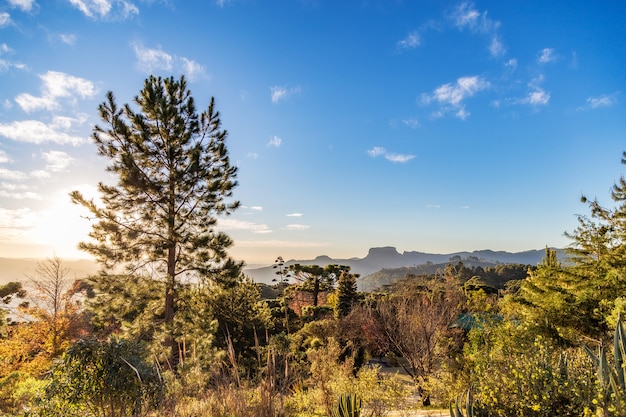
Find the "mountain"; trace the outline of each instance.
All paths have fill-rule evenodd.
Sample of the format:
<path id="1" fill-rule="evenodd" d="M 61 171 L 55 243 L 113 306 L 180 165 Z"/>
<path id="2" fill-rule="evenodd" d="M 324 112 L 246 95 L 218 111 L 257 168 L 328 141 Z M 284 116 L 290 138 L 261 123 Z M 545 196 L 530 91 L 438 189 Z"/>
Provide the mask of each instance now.
<path id="1" fill-rule="evenodd" d="M 366 276 L 387 268 L 396 268 L 417 266 L 431 263 L 436 264 L 456 263 L 460 261 L 465 262 L 470 261 L 487 265 L 510 264 L 537 265 L 541 262 L 545 254 L 545 249 L 524 251 L 514 253 L 502 251 L 485 250 L 458 252 L 447 254 L 435 254 L 413 251 L 399 253 L 395 247 L 379 247 L 370 249 L 367 256 L 363 258 L 335 259 L 325 256 L 319 256 L 311 260 L 290 260 L 285 263 L 285 267 L 297 263 L 304 265 L 317 265 L 324 266 L 330 264 L 338 264 L 350 266 L 352 272 L 360 275 L 362 281 Z M 271 266 L 256 268 L 244 268 L 244 273 L 256 282 L 261 283 L 271 284 L 273 279 L 277 278 L 276 269 Z M 562 261 L 566 256 L 564 250 L 557 249 L 557 257 Z"/>

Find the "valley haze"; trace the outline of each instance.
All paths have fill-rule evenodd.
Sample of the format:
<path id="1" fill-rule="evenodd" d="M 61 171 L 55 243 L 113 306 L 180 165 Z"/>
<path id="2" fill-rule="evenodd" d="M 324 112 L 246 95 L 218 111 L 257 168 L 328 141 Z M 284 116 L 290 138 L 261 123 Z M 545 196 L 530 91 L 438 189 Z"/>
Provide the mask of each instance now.
<path id="1" fill-rule="evenodd" d="M 286 266 L 298 263 L 304 265 L 319 265 L 338 264 L 350 266 L 353 273 L 359 274 L 361 278 L 385 268 L 393 268 L 408 267 L 430 263 L 436 264 L 445 263 L 455 263 L 472 258 L 494 264 L 502 264 L 509 263 L 513 264 L 536 265 L 540 263 L 545 253 L 545 248 L 518 252 L 514 252 L 487 250 L 465 251 L 444 254 L 440 254 L 412 251 L 398 252 L 396 248 L 391 246 L 370 248 L 366 257 L 337 258 L 321 255 L 311 259 L 284 259 Z M 0 285 L 13 281 L 26 281 L 30 277 L 35 277 L 35 270 L 38 263 L 45 259 L 27 258 L 0 258 Z M 84 259 L 78 260 L 63 259 L 63 265 L 69 268 L 69 278 L 79 279 L 98 272 L 98 265 L 93 261 Z M 273 264 L 262 265 L 253 264 L 244 266 L 243 273 L 258 283 L 273 284 L 272 280 L 277 277 Z M 563 251 L 559 250 L 560 258 L 564 256 Z"/>

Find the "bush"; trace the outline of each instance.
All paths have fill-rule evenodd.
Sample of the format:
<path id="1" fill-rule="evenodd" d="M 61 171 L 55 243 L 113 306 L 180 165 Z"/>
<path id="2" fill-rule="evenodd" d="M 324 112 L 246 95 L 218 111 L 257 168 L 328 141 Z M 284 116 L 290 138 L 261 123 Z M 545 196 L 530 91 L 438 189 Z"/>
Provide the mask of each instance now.
<path id="1" fill-rule="evenodd" d="M 125 340 L 112 340 L 103 342 L 93 339 L 83 339 L 72 346 L 63 356 L 62 360 L 53 373 L 51 384 L 47 387 L 45 402 L 42 408 L 43 414 L 55 415 L 62 410 L 62 415 L 70 415 L 74 412 L 96 416 L 108 417 L 122 415 L 139 415 L 144 408 L 154 408 L 159 404 L 163 393 L 163 384 L 156 368 L 146 361 L 142 347 L 137 343 Z"/>

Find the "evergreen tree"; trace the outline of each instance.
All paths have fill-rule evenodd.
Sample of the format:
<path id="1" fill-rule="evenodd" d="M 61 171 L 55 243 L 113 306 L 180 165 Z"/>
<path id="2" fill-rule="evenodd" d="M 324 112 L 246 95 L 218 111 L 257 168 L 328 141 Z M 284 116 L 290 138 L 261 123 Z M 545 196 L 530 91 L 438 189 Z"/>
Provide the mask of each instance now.
<path id="1" fill-rule="evenodd" d="M 150 76 L 145 82 L 143 90 L 134 100 L 140 111 L 135 111 L 127 104 L 118 108 L 112 91 L 107 94 L 107 100 L 99 106 L 99 114 L 107 127 L 94 127 L 93 139 L 100 155 L 111 160 L 107 170 L 117 177 L 117 185 L 98 183 L 102 204 L 86 199 L 77 190 L 71 193 L 73 202 L 86 207 L 95 221 L 90 234 L 91 241 L 80 243 L 79 247 L 94 256 L 105 271 L 123 265 L 128 276 L 147 274 L 163 283 L 163 321 L 165 332 L 163 345 L 170 350 L 169 361 L 175 365 L 179 349 L 176 343 L 175 315 L 182 277 L 192 274 L 199 278 L 211 278 L 217 281 L 226 281 L 238 276 L 241 266 L 228 257 L 226 250 L 233 244 L 226 234 L 214 230 L 218 216 L 230 214 L 240 203 L 229 199 L 236 184 L 236 167 L 230 165 L 225 142 L 228 134 L 223 128 L 212 97 L 207 110 L 198 115 L 184 76 L 180 80 Z M 102 271 L 100 279 L 106 281 L 109 277 Z"/>
<path id="2" fill-rule="evenodd" d="M 353 306 L 357 303 L 358 299 L 357 286 L 357 279 L 358 275 L 343 271 L 338 279 L 337 290 L 337 300 L 335 308 L 335 318 L 340 319 L 348 315 Z"/>
<path id="3" fill-rule="evenodd" d="M 295 280 L 300 283 L 299 289 L 303 291 L 310 292 L 313 296 L 313 305 L 317 307 L 319 293 L 323 291 L 329 291 L 333 289 L 339 275 L 343 272 L 349 272 L 350 266 L 330 264 L 324 267 L 317 265 L 308 265 L 292 264 L 288 269 Z"/>

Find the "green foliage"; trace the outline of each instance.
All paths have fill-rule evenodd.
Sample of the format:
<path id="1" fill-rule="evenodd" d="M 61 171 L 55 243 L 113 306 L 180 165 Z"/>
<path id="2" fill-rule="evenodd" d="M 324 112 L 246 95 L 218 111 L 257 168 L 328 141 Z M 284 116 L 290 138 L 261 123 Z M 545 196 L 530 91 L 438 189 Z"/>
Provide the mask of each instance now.
<path id="1" fill-rule="evenodd" d="M 83 339 L 76 343 L 63 355 L 62 362 L 55 369 L 46 395 L 47 401 L 42 408 L 53 416 L 55 412 L 66 410 L 71 411 L 86 412 L 93 416 L 106 417 L 136 415 L 144 408 L 153 408 L 159 404 L 163 391 L 163 385 L 157 369 L 145 360 L 144 353 L 139 344 L 124 340 L 111 340 L 107 342 L 101 342 L 94 339 Z"/>
<path id="2" fill-rule="evenodd" d="M 604 416 L 616 415 L 617 416 L 622 416 L 626 414 L 626 387 L 624 365 L 624 360 L 626 356 L 626 336 L 620 316 L 618 320 L 614 334 L 613 353 L 613 362 L 609 363 L 604 345 L 600 346 L 597 357 L 591 349 L 584 345 L 585 350 L 595 365 L 597 372 L 597 380 L 599 391 L 597 402 L 602 411 Z"/>
<path id="3" fill-rule="evenodd" d="M 449 409 L 450 413 L 450 417 L 475 417 L 476 415 L 474 412 L 473 401 L 473 397 L 471 388 L 463 393 L 459 394 L 459 395 L 453 405 L 451 401 Z M 462 410 L 459 406 L 463 407 L 462 404 L 465 403 L 464 410 L 465 410 L 465 414 L 460 410 Z"/>
<path id="4" fill-rule="evenodd" d="M 362 402 L 360 398 L 355 394 L 341 394 L 338 399 L 336 408 L 332 409 L 332 413 L 334 417 L 359 417 L 361 413 Z"/>
<path id="5" fill-rule="evenodd" d="M 350 266 L 330 264 L 324 267 L 316 265 L 307 265 L 293 264 L 288 267 L 289 274 L 299 283 L 298 289 L 312 293 L 314 306 L 318 306 L 318 296 L 320 292 L 333 290 L 336 282 L 340 275 L 344 272 L 348 273 L 350 270 Z"/>
<path id="6" fill-rule="evenodd" d="M 337 302 L 335 308 L 335 318 L 340 319 L 347 316 L 354 305 L 358 302 L 357 281 L 356 282 L 358 275 L 348 273 L 348 272 L 343 271 L 338 279 L 337 292 Z"/>
<path id="7" fill-rule="evenodd" d="M 592 408 L 595 395 L 594 373 L 587 355 L 580 349 L 564 349 L 556 345 L 549 339 L 531 332 L 525 327 L 510 321 L 501 321 L 475 328 L 469 334 L 469 339 L 465 353 L 469 375 L 477 404 L 474 408 L 482 415 L 493 416 L 546 417 L 560 415 L 583 415 L 586 409 Z"/>

